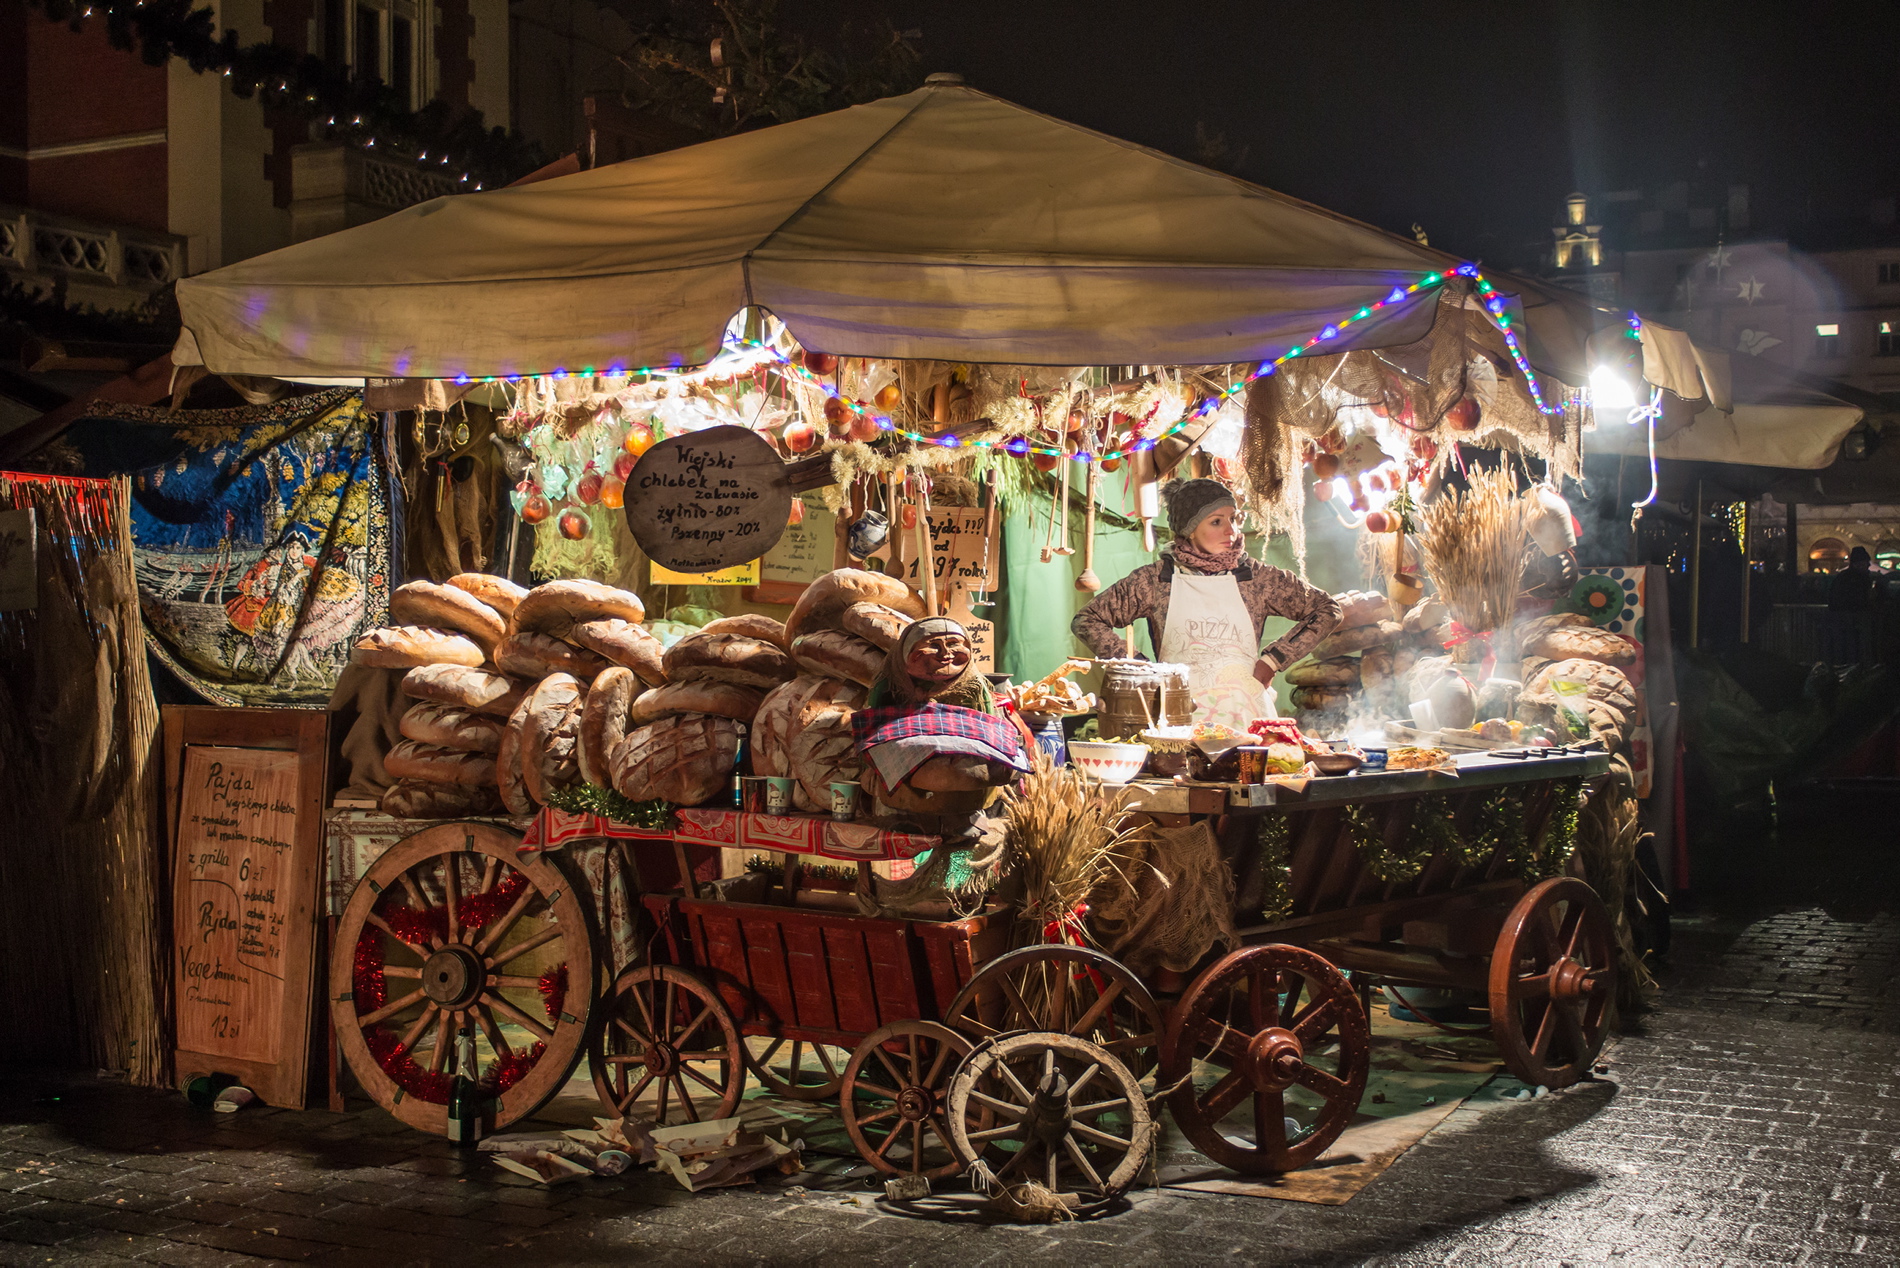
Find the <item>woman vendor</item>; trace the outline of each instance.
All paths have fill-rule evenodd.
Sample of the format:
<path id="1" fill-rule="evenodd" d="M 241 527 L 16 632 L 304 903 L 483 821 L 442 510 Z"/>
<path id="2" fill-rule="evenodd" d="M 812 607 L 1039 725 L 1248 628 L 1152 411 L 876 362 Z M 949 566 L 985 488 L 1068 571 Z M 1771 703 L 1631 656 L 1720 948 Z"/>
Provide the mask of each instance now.
<path id="1" fill-rule="evenodd" d="M 1164 491 L 1173 540 L 1157 562 L 1140 567 L 1102 592 L 1074 617 L 1071 631 L 1102 659 L 1124 655 L 1123 639 L 1114 631 L 1146 618 L 1158 661 L 1187 665 L 1196 721 L 1243 729 L 1255 719 L 1278 716 L 1269 689 L 1273 676 L 1306 653 L 1337 626 L 1342 612 L 1333 597 L 1289 572 L 1247 557 L 1232 491 L 1214 479 L 1193 479 L 1171 483 Z M 1262 651 L 1263 626 L 1270 615 L 1293 620 L 1293 628 Z"/>

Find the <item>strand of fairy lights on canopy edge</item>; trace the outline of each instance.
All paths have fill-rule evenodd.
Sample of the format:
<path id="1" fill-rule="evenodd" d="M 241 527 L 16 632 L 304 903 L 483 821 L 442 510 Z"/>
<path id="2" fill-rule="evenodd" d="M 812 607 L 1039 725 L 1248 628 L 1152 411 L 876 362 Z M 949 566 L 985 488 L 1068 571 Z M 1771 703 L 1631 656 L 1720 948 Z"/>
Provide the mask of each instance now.
<path id="1" fill-rule="evenodd" d="M 743 340 L 739 346 L 764 355 L 752 365 L 771 361 L 843 405 L 849 412 L 870 418 L 880 430 L 894 433 L 916 444 L 949 448 L 996 449 L 1017 457 L 1036 455 L 1063 457 L 1082 462 L 1115 461 L 1149 449 L 1220 407 L 1257 379 L 1273 374 L 1280 366 L 1339 336 L 1343 330 L 1383 309 L 1441 285 L 1455 275 L 1472 279 L 1489 319 L 1497 326 L 1539 412 L 1549 417 L 1565 412 L 1548 404 L 1512 325 L 1508 304 L 1474 264 L 1465 263 L 1447 273 L 1431 273 L 1336 322 L 1278 356 L 1260 363 L 1250 373 L 1205 399 L 1156 437 L 1137 439 L 1125 448 L 1098 453 L 1035 445 L 1019 435 L 1006 441 L 976 440 L 966 442 L 954 434 L 930 436 L 898 426 L 888 414 L 874 413 L 770 344 L 755 340 Z M 677 372 L 646 367 L 633 372 L 615 364 L 604 372 L 609 377 L 632 376 L 676 378 L 703 377 L 711 370 Z M 457 375 L 454 383 L 514 383 L 536 375 L 472 376 Z M 753 367 L 721 367 L 710 377 L 728 377 Z M 545 377 L 562 380 L 571 372 L 558 368 Z M 592 366 L 573 373 L 578 377 L 593 377 L 597 373 Z"/>

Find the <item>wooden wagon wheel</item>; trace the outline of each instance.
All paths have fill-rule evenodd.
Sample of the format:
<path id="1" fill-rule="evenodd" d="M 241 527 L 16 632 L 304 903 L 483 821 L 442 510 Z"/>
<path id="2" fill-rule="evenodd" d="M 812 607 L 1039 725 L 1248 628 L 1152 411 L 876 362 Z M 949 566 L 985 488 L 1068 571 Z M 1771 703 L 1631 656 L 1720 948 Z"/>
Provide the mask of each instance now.
<path id="1" fill-rule="evenodd" d="M 1133 1073 L 1104 1047 L 1070 1035 L 1028 1032 L 1008 1035 L 980 1045 L 952 1077 L 945 1109 L 956 1150 L 965 1159 L 987 1153 L 995 1181 L 1005 1186 L 1033 1181 L 1056 1193 L 1069 1207 L 1116 1197 L 1138 1178 L 1153 1145 L 1154 1125 L 1146 1099 Z M 976 1126 L 984 1110 L 994 1116 L 995 1126 Z"/>
<path id="2" fill-rule="evenodd" d="M 1583 1077 L 1602 1047 L 1616 985 L 1616 954 L 1608 914 L 1597 894 L 1581 879 L 1561 877 L 1541 882 L 1523 895 L 1509 913 L 1496 943 L 1490 967 L 1489 1000 L 1493 1036 L 1511 1073 L 1528 1084 L 1561 1089 Z"/>
<path id="3" fill-rule="evenodd" d="M 1139 1077 L 1150 1072 L 1158 1056 L 1163 1028 L 1161 1010 L 1146 987 L 1117 960 L 1091 948 L 1052 944 L 1020 948 L 987 962 L 952 1000 L 943 1022 L 978 1040 L 1020 1031 L 1052 1032 L 1086 1039 L 1105 1048 Z"/>
<path id="4" fill-rule="evenodd" d="M 847 1131 L 863 1159 L 884 1173 L 940 1179 L 961 1173 L 968 1163 L 957 1154 L 947 1122 L 945 1103 L 952 1074 L 972 1050 L 970 1042 L 954 1030 L 934 1022 L 917 1020 L 897 1022 L 874 1031 L 856 1049 L 842 1079 L 841 1106 Z"/>
<path id="5" fill-rule="evenodd" d="M 831 1044 L 773 1036 L 754 1036 L 746 1040 L 747 1053 L 753 1072 L 767 1089 L 779 1095 L 802 1101 L 828 1100 L 838 1095 L 842 1089 L 844 1072 L 852 1058 L 850 1050 Z"/>
<path id="6" fill-rule="evenodd" d="M 734 1019 L 716 992 L 686 970 L 671 966 L 641 966 L 622 974 L 601 1006 L 602 1019 L 589 1046 L 590 1074 L 603 1107 L 614 1116 L 634 1115 L 656 1124 L 724 1118 L 734 1114 L 744 1091 L 746 1074 L 743 1046 Z"/>
<path id="7" fill-rule="evenodd" d="M 1360 1103 L 1369 1069 L 1370 1037 L 1366 1016 L 1347 978 L 1327 960 L 1311 951 L 1284 945 L 1245 947 L 1226 956 L 1199 976 L 1175 1007 L 1157 1081 L 1171 1090 L 1168 1105 L 1184 1135 L 1211 1160 L 1246 1175 L 1291 1171 L 1319 1157 L 1347 1126 Z M 1237 1113 L 1251 1099 L 1250 1113 Z"/>
<path id="8" fill-rule="evenodd" d="M 402 1121 L 423 1131 L 445 1134 L 455 1032 L 465 1025 L 475 1030 L 478 1061 L 496 1101 L 494 1127 L 497 1131 L 533 1113 L 563 1086 L 577 1064 L 587 1028 L 595 972 L 593 948 L 583 909 L 564 877 L 545 859 L 519 856 L 517 835 L 489 824 L 447 823 L 418 832 L 385 851 L 358 884 L 339 922 L 330 971 L 331 1014 L 345 1059 L 370 1097 Z"/>

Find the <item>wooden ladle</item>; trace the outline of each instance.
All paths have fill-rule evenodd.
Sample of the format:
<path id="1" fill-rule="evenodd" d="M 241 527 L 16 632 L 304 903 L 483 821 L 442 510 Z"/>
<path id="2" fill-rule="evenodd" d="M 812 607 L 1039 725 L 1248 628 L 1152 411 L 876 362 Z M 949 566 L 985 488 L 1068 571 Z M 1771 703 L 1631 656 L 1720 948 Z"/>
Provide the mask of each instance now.
<path id="1" fill-rule="evenodd" d="M 1083 547 L 1083 570 L 1074 583 L 1078 590 L 1093 593 L 1101 588 L 1100 580 L 1093 567 L 1095 540 L 1096 508 L 1099 466 L 1095 458 L 1091 456 L 1088 461 L 1086 492 L 1085 525 Z"/>

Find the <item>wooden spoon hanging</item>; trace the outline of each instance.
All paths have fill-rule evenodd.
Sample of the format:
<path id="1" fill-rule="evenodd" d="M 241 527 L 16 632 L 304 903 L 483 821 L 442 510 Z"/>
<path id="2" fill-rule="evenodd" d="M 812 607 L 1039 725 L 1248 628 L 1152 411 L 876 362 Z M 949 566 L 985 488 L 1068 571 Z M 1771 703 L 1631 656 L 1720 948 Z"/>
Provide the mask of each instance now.
<path id="1" fill-rule="evenodd" d="M 1101 583 L 1093 567 L 1095 542 L 1096 507 L 1099 465 L 1092 455 L 1088 461 L 1086 488 L 1087 504 L 1085 510 L 1085 524 L 1083 546 L 1083 569 L 1074 584 L 1078 590 L 1093 593 L 1101 589 Z"/>

